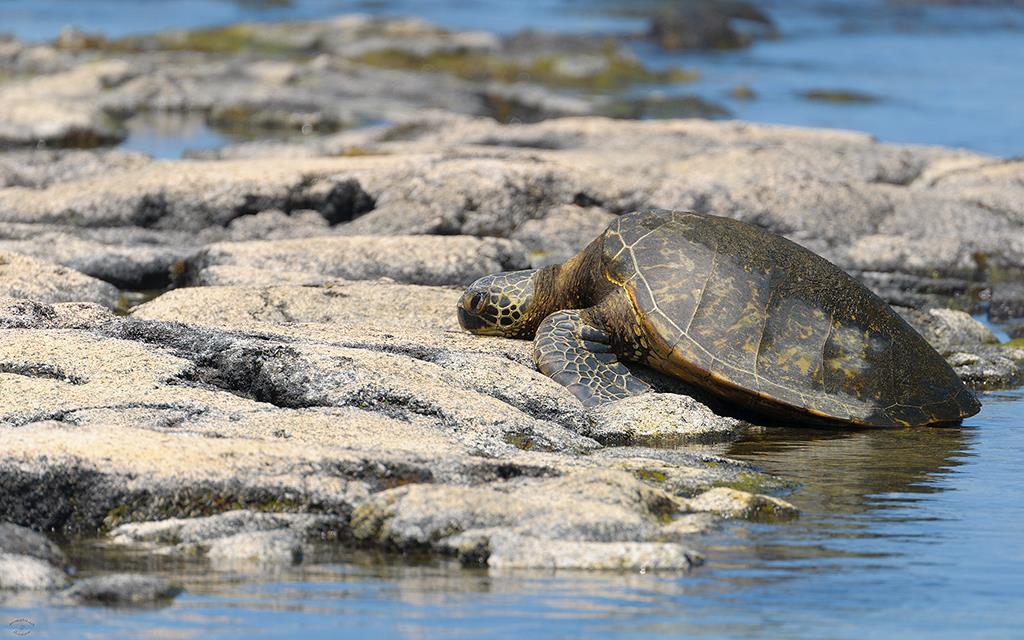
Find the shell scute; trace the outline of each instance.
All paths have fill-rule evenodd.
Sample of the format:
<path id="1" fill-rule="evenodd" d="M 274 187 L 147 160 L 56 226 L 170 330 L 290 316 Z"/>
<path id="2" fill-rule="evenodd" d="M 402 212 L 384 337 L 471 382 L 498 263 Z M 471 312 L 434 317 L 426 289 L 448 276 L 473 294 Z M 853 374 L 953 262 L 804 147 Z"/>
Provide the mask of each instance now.
<path id="1" fill-rule="evenodd" d="M 623 286 L 629 294 L 649 345 L 648 364 L 702 385 L 754 407 L 770 407 L 775 413 L 809 416 L 879 426 L 954 421 L 977 412 L 978 403 L 939 354 L 880 299 L 828 261 L 783 238 L 735 220 L 691 212 L 648 210 L 622 216 L 605 232 L 602 261 L 608 279 Z"/>

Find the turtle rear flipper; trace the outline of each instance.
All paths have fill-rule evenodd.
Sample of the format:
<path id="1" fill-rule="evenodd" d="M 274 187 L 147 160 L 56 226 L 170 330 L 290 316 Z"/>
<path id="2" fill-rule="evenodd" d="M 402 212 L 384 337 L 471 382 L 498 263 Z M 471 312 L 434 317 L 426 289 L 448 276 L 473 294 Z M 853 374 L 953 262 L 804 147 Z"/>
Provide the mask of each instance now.
<path id="1" fill-rule="evenodd" d="M 632 375 L 612 351 L 610 336 L 593 321 L 588 310 L 560 310 L 548 316 L 539 326 L 534 343 L 534 360 L 540 371 L 568 388 L 587 408 L 649 391 L 649 386 Z"/>

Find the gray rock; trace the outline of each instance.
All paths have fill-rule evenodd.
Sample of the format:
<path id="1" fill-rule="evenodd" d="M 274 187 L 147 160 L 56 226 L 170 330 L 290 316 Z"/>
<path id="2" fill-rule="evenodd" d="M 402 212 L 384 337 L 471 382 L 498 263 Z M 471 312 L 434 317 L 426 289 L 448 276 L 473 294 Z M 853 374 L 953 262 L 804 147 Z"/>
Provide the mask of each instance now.
<path id="1" fill-rule="evenodd" d="M 66 565 L 66 558 L 58 546 L 43 535 L 25 527 L 0 521 L 0 553 L 32 557 L 58 567 Z"/>
<path id="2" fill-rule="evenodd" d="M 854 271 L 850 273 L 890 305 L 918 309 L 949 307 L 974 310 L 977 305 L 976 301 L 983 288 L 979 283 L 957 278 L 934 278 L 897 272 Z"/>
<path id="3" fill-rule="evenodd" d="M 248 327 L 254 322 L 270 324 L 293 323 L 316 323 L 393 330 L 460 330 L 453 310 L 462 294 L 462 289 L 400 284 L 389 280 L 347 281 L 330 279 L 326 284 L 312 285 L 316 278 L 312 272 L 298 272 L 296 278 L 311 281 L 305 286 L 212 286 L 172 290 L 133 310 L 132 316 L 139 319 L 173 321 L 222 327 Z M 244 285 L 264 283 L 275 272 L 279 281 L 292 277 L 289 273 L 228 266 L 215 266 L 204 269 L 205 279 Z"/>
<path id="4" fill-rule="evenodd" d="M 737 433 L 740 423 L 736 419 L 717 415 L 704 404 L 686 395 L 651 392 L 605 405 L 592 411 L 594 426 L 583 433 L 608 446 L 675 446 L 689 442 L 711 442 L 732 439 Z"/>
<path id="5" fill-rule="evenodd" d="M 206 243 L 222 240 L 280 239 L 328 235 L 335 232 L 320 212 L 298 209 L 288 214 L 273 209 L 252 215 L 245 215 L 234 219 L 226 226 L 207 227 L 197 232 L 145 229 L 138 227 L 102 227 L 84 228 L 63 226 L 14 223 L 0 224 L 0 249 L 55 262 L 128 289 L 140 290 L 165 288 L 175 276 L 180 278 L 187 260 L 199 252 Z"/>
<path id="6" fill-rule="evenodd" d="M 48 562 L 33 556 L 0 552 L 0 591 L 54 591 L 62 588 L 66 585 L 68 580 L 65 573 Z"/>
<path id="7" fill-rule="evenodd" d="M 649 23 L 648 36 L 665 49 L 731 49 L 749 45 L 751 41 L 750 35 L 736 26 L 735 21 L 740 20 L 761 25 L 763 31 L 772 31 L 774 27 L 770 18 L 751 3 L 742 1 L 716 2 L 712 0 L 691 0 L 670 5 L 656 13 Z"/>
<path id="8" fill-rule="evenodd" d="M 115 606 L 133 606 L 148 605 L 171 601 L 182 592 L 182 589 L 159 577 L 125 573 L 99 576 L 79 580 L 61 594 L 67 599 L 76 604 Z"/>
<path id="9" fill-rule="evenodd" d="M 491 33 L 470 31 L 458 32 L 450 31 L 422 19 L 413 17 L 389 17 L 360 14 L 348 14 L 324 20 L 265 23 L 241 23 L 227 27 L 240 41 L 234 45 L 241 51 L 257 51 L 269 48 L 296 53 L 329 53 L 340 56 L 352 57 L 378 50 L 398 50 L 412 55 L 425 56 L 433 53 L 472 52 L 492 52 L 499 48 L 500 40 Z M 168 31 L 134 40 L 140 44 L 172 49 L 219 50 L 222 46 L 217 39 L 225 33 L 217 29 L 201 31 Z"/>
<path id="10" fill-rule="evenodd" d="M 128 289 L 165 288 L 183 269 L 184 262 L 211 241 L 260 237 L 301 237 L 331 233 L 327 225 L 356 216 L 372 206 L 372 200 L 349 175 L 331 178 L 326 175 L 339 166 L 337 162 L 320 160 L 291 170 L 278 165 L 246 164 L 234 172 L 221 162 L 209 167 L 176 165 L 172 172 L 157 163 L 130 166 L 104 174 L 92 174 L 30 190 L 19 187 L 0 188 L 0 251 L 10 251 L 52 261 Z M 342 159 L 341 163 L 360 164 L 360 160 Z"/>
<path id="11" fill-rule="evenodd" d="M 236 241 L 255 240 L 269 240 L 289 238 L 318 236 L 329 233 L 329 223 L 318 211 L 308 210 L 298 210 L 287 214 L 279 210 L 268 210 L 249 216 L 244 216 L 233 220 L 228 224 L 229 238 Z"/>
<path id="12" fill-rule="evenodd" d="M 13 73 L 29 76 L 56 73 L 67 70 L 78 64 L 73 56 L 45 44 L 33 44 L 23 43 L 11 36 L 5 36 L 0 46 L 0 66 Z"/>
<path id="13" fill-rule="evenodd" d="M 483 487 L 412 485 L 376 494 L 353 513 L 352 531 L 357 540 L 404 550 L 429 549 L 451 551 L 452 545 L 445 539 L 460 533 L 497 528 L 530 538 L 597 542 L 642 541 L 655 539 L 658 535 L 660 518 L 679 510 L 679 501 L 672 495 L 651 487 L 622 471 L 600 471 L 596 469 L 555 478 L 524 479 Z M 460 542 L 453 547 L 465 550 L 465 544 Z"/>
<path id="14" fill-rule="evenodd" d="M 995 344 L 999 341 L 988 328 L 965 312 L 951 309 L 930 309 L 926 311 L 919 311 L 911 309 L 899 308 L 898 312 L 940 353 L 948 354 L 961 345 Z"/>
<path id="15" fill-rule="evenodd" d="M 490 537 L 488 547 L 488 567 L 498 570 L 507 569 L 594 570 L 609 570 L 645 573 L 657 571 L 684 571 L 703 564 L 703 557 L 698 553 L 677 543 L 651 542 L 599 542 L 546 540 L 505 534 Z"/>
<path id="16" fill-rule="evenodd" d="M 1 374 L 5 387 L 16 391 L 0 409 L 0 430 L 18 430 L 0 467 L 1 509 L 22 521 L 71 532 L 107 526 L 120 543 L 208 548 L 215 540 L 244 533 L 286 530 L 304 536 L 311 529 L 294 524 L 299 516 L 226 514 L 214 520 L 175 520 L 115 527 L 131 522 L 214 515 L 221 505 L 242 504 L 250 509 L 319 513 L 339 536 L 385 547 L 432 543 L 409 532 L 382 536 L 348 522 L 351 513 L 376 514 L 368 505 L 388 496 L 388 487 L 405 485 L 430 498 L 409 502 L 394 513 L 398 523 L 418 518 L 419 505 L 435 518 L 442 502 L 465 518 L 467 529 L 493 525 L 504 514 L 489 506 L 503 504 L 521 516 L 522 534 L 551 540 L 658 541 L 660 518 L 674 508 L 672 495 L 646 486 L 646 482 L 676 485 L 638 471 L 656 462 L 634 457 L 592 460 L 576 454 L 597 449 L 598 443 L 577 434 L 586 424 L 586 413 L 563 388 L 532 369 L 529 342 L 478 338 L 464 334 L 406 329 L 400 332 L 334 324 L 279 324 L 276 311 L 259 306 L 255 318 L 242 311 L 218 319 L 217 307 L 199 300 L 194 313 L 207 306 L 202 325 L 96 317 L 96 307 L 12 302 L 0 308 L 1 359 L 19 366 Z M 696 469 L 679 466 L 669 472 L 688 488 L 708 486 L 722 476 L 695 459 Z M 567 504 L 594 503 L 576 521 L 565 519 Z M 295 319 L 320 312 L 314 299 L 294 306 Z M 412 303 L 395 284 L 396 308 Z M 288 302 L 284 287 L 272 293 Z M 359 287 L 347 290 L 353 303 Z M 173 317 L 176 304 L 163 309 Z"/>
<path id="17" fill-rule="evenodd" d="M 378 143 L 379 152 L 404 153 L 473 144 L 478 157 L 484 144 L 494 149 L 492 156 L 527 159 L 560 179 L 554 184 L 567 195 L 555 198 L 555 203 L 585 202 L 617 214 L 641 206 L 695 209 L 739 218 L 779 232 L 850 269 L 968 280 L 987 267 L 1024 265 L 1024 237 L 1021 219 L 962 197 L 957 190 L 930 186 L 934 174 L 946 166 L 974 166 L 992 159 L 956 151 L 879 144 L 860 134 L 767 127 L 744 123 L 688 121 L 621 122 L 578 117 L 510 127 L 475 121 L 438 123 L 405 139 Z M 541 210 L 525 219 L 543 218 Z"/>
<path id="18" fill-rule="evenodd" d="M 781 499 L 770 496 L 754 494 L 726 487 L 717 487 L 700 494 L 684 503 L 686 510 L 697 512 L 709 512 L 728 517 L 770 521 L 790 519 L 799 516 L 799 510 L 791 504 Z"/>
<path id="19" fill-rule="evenodd" d="M 712 513 L 704 512 L 682 514 L 661 528 L 661 538 L 667 541 L 682 542 L 692 542 L 695 536 L 703 534 L 715 529 L 720 525 L 722 519 Z"/>
<path id="20" fill-rule="evenodd" d="M 945 185 L 958 172 L 942 167 L 977 167 L 993 160 L 960 152 L 878 144 L 859 134 L 692 121 L 624 122 L 580 117 L 514 127 L 449 115 L 431 114 L 359 135 L 363 156 L 327 158 L 294 157 L 285 163 L 268 160 L 202 162 L 150 163 L 33 189 L 0 188 L 0 248 L 41 257 L 55 246 L 59 262 L 93 276 L 113 268 L 86 264 L 93 254 L 121 260 L 114 282 L 135 271 L 164 274 L 204 243 L 271 232 L 278 236 L 307 235 L 323 224 L 303 211 L 315 209 L 337 234 L 428 233 L 539 237 L 534 221 L 554 224 L 573 202 L 597 207 L 614 214 L 649 205 L 697 209 L 740 218 L 782 233 L 844 266 L 861 272 L 910 274 L 922 281 L 889 280 L 894 290 L 913 289 L 903 302 L 912 306 L 936 301 L 950 287 L 971 295 L 975 288 L 965 282 L 984 268 L 1024 266 L 1023 220 L 983 206 Z M 584 234 L 563 226 L 550 229 L 557 239 L 576 234 L 563 251 L 583 241 Z M 987 178 L 1010 189 L 1012 172 L 992 177 Z M 339 137 L 333 153 L 354 144 L 352 135 Z M 243 219 L 276 208 L 288 216 L 269 214 Z"/>
<path id="21" fill-rule="evenodd" d="M 0 188 L 11 187 L 22 187 L 38 189 L 62 182 L 89 177 L 112 171 L 123 171 L 138 167 L 149 162 L 148 158 L 141 154 L 119 150 L 99 151 L 57 150 L 32 150 L 0 154 Z"/>
<path id="22" fill-rule="evenodd" d="M 296 564 L 302 562 L 303 552 L 300 538 L 292 531 L 265 531 L 241 533 L 213 540 L 209 544 L 207 556 L 219 568 L 246 563 L 266 565 L 283 564 Z"/>
<path id="23" fill-rule="evenodd" d="M 586 98 L 557 93 L 543 86 L 527 82 L 507 83 L 493 82 L 484 87 L 483 94 L 487 111 L 500 121 L 513 123 L 534 122 L 550 117 L 559 117 L 591 115 L 598 111 L 593 101 Z"/>
<path id="24" fill-rule="evenodd" d="M 589 460 L 568 453 L 591 447 L 557 424 L 576 425 L 575 414 L 543 400 L 545 396 L 567 398 L 565 390 L 515 361 L 529 362 L 529 344 L 457 335 L 443 338 L 402 332 L 405 345 L 362 328 L 352 333 L 298 326 L 285 343 L 249 342 L 228 332 L 152 322 L 95 319 L 90 307 L 62 308 L 10 303 L 19 326 L 33 326 L 32 340 L 10 328 L 4 342 L 6 360 L 26 359 L 49 366 L 47 378 L 7 373 L 3 383 L 17 385 L 18 404 L 0 408 L 5 420 L 21 425 L 0 471 L 6 513 L 69 531 L 102 523 L 112 527 L 129 520 L 209 513 L 210 505 L 241 503 L 265 508 L 314 510 L 333 515 L 340 536 L 380 547 L 425 548 L 451 553 L 444 539 L 460 531 L 500 526 L 543 543 L 549 555 L 560 549 L 557 541 L 593 541 L 561 566 L 622 568 L 650 564 L 681 566 L 686 555 L 674 547 L 621 544 L 662 542 L 662 520 L 682 507 L 676 497 L 660 488 L 707 487 L 718 475 L 696 458 L 686 466 L 630 456 Z M 301 516 L 245 514 L 131 525 L 113 530 L 121 542 L 202 546 L 227 563 L 237 543 L 246 542 L 244 556 L 287 557 Z M 472 372 L 474 349 L 506 354 L 504 375 L 492 383 Z M 550 556 L 506 548 L 507 566 L 550 565 Z M 513 386 L 521 366 L 529 372 L 523 395 L 503 392 L 504 403 L 482 393 L 499 384 Z M 276 324 L 224 319 L 225 324 L 264 334 Z M 391 355 L 380 361 L 374 347 L 414 353 L 443 365 Z M 45 328 L 54 324 L 84 327 L 55 342 Z M 28 485 L 54 489 L 31 503 L 21 501 Z M 489 372 L 495 364 L 487 358 L 476 365 Z"/>
<path id="25" fill-rule="evenodd" d="M 87 230 L 67 228 L 67 232 L 53 230 L 57 225 L 14 225 L 0 225 L 0 239 L 0 251 L 11 252 L 53 262 L 87 275 L 126 289 L 154 289 L 166 287 L 185 260 L 201 248 L 193 240 L 180 243 L 175 242 L 177 234 L 161 237 L 154 244 L 152 236 L 164 234 L 134 233 L 132 228 Z M 36 227 L 28 231 L 24 227 Z"/>
<path id="26" fill-rule="evenodd" d="M 48 303 L 75 302 L 88 302 L 110 307 L 116 307 L 121 294 L 116 287 L 62 266 L 18 254 L 0 251 L 0 296 L 6 297 L 31 299 Z"/>
<path id="27" fill-rule="evenodd" d="M 951 195 L 977 203 L 984 208 L 1019 223 L 1024 219 L 1024 187 L 1021 183 L 1021 178 L 1024 173 L 1024 162 L 1019 159 L 984 158 L 973 162 L 962 160 L 958 162 L 947 162 L 938 165 L 926 175 L 927 181 L 922 184 L 935 192 Z M 1020 243 L 1016 238 L 1006 238 L 1011 244 Z M 999 256 L 995 254 L 989 258 Z"/>
<path id="28" fill-rule="evenodd" d="M 484 32 L 452 32 L 420 20 L 345 15 L 331 20 L 272 24 L 250 23 L 190 32 L 170 32 L 112 42 L 100 35 L 69 34 L 49 48 L 6 42 L 0 52 L 0 64 L 16 77 L 0 86 L 0 97 L 8 108 L 0 119 L 0 147 L 31 147 L 40 142 L 52 146 L 85 147 L 117 143 L 126 135 L 118 123 L 141 114 L 199 113 L 213 126 L 248 135 L 263 132 L 300 132 L 306 136 L 328 134 L 345 127 L 384 120 L 396 121 L 430 109 L 467 114 L 530 119 L 594 113 L 598 98 L 559 91 L 560 85 L 598 85 L 610 75 L 622 82 L 657 80 L 660 76 L 636 63 L 612 39 L 598 47 L 592 37 L 586 51 L 564 51 L 565 43 L 550 47 L 551 40 L 534 39 L 534 48 Z M 509 82 L 503 77 L 492 80 L 484 74 L 423 72 L 437 55 L 442 63 L 463 57 L 468 68 L 478 57 L 480 69 L 486 70 L 496 58 L 510 69 L 521 68 L 521 79 L 540 66 L 535 82 Z M 24 78 L 27 73 L 40 71 L 46 75 Z"/>
<path id="29" fill-rule="evenodd" d="M 496 455 L 521 443 L 543 450 L 564 450 L 585 451 L 596 447 L 595 443 L 558 424 L 537 416 L 533 398 L 519 408 L 503 400 L 501 392 L 477 391 L 459 375 L 453 375 L 436 363 L 407 356 L 342 347 L 326 346 L 222 344 L 219 354 L 213 355 L 216 371 L 205 379 L 223 388 L 245 390 L 264 402 L 287 408 L 326 407 L 360 407 L 398 419 L 437 421 L 437 428 L 458 424 L 451 435 L 478 455 Z M 563 391 L 550 386 L 535 390 L 535 397 Z M 475 363 L 480 369 L 488 369 L 489 361 Z M 517 368 L 515 375 L 531 375 Z M 511 379 L 510 367 L 504 372 Z"/>
<path id="30" fill-rule="evenodd" d="M 67 303 L 51 305 L 32 301 L 10 298 L 0 298 L 0 329 L 27 329 L 44 328 L 63 329 L 94 329 L 117 322 L 109 309 L 94 304 L 84 303 Z"/>
<path id="31" fill-rule="evenodd" d="M 952 351 L 947 355 L 947 359 L 964 382 L 975 389 L 990 389 L 1009 388 L 1020 385 L 1024 380 L 1024 348 L 1007 345 L 976 345 Z"/>
<path id="32" fill-rule="evenodd" d="M 491 566 L 604 568 L 681 567 L 693 560 L 687 538 L 713 525 L 719 516 L 785 517 L 788 507 L 762 495 L 705 492 L 722 483 L 772 494 L 783 482 L 721 456 L 724 444 L 689 444 L 685 450 L 603 446 L 597 441 L 647 442 L 693 430 L 725 436 L 736 422 L 717 416 L 684 388 L 646 374 L 658 392 L 597 413 L 584 410 L 562 387 L 534 370 L 529 342 L 470 336 L 458 330 L 451 312 L 460 290 L 423 284 L 460 284 L 489 272 L 528 265 L 521 238 L 535 255 L 571 252 L 615 215 L 645 205 L 689 207 L 730 215 L 778 231 L 852 269 L 886 275 L 888 288 L 931 306 L 947 292 L 973 296 L 975 277 L 1024 267 L 1023 222 L 1014 203 L 1016 165 L 960 152 L 878 144 L 865 135 L 723 122 L 619 122 L 597 118 L 570 118 L 514 127 L 440 112 L 408 114 L 424 91 L 444 92 L 421 77 L 380 114 L 405 113 L 396 126 L 250 149 L 290 159 L 148 162 L 83 153 L 58 155 L 50 173 L 44 156 L 20 152 L 0 189 L 0 248 L 53 261 L 118 284 L 186 282 L 217 286 L 179 288 L 120 318 L 97 306 L 0 299 L 0 442 L 0 513 L 19 523 L 67 534 L 110 528 L 120 542 L 173 552 L 211 552 L 230 564 L 242 557 L 294 558 L 295 546 L 324 527 L 339 538 L 371 547 L 428 550 Z M 393 91 L 414 74 L 367 71 L 327 54 L 309 62 L 245 63 L 200 53 L 189 71 L 183 57 L 141 53 L 122 76 L 108 75 L 101 108 L 71 98 L 54 103 L 130 114 L 142 104 L 169 109 L 267 107 L 282 124 L 300 116 L 345 118 L 338 94 L 314 85 L 340 82 L 346 91 Z M 980 385 L 1019 381 L 1024 351 L 979 342 L 989 337 L 962 313 L 924 312 L 925 327 L 965 378 Z M 302 30 L 279 33 L 302 47 L 311 42 Z"/>
<path id="33" fill-rule="evenodd" d="M 119 143 L 123 138 L 125 133 L 110 124 L 105 112 L 96 106 L 96 98 L 106 85 L 117 82 L 134 72 L 129 64 L 119 59 L 87 63 L 66 71 L 7 82 L 0 84 L 0 103 L 6 105 L 0 117 L 0 148 L 44 145 L 62 147 L 93 147 Z"/>
<path id="34" fill-rule="evenodd" d="M 246 565 L 268 566 L 294 564 L 303 561 L 303 541 L 315 537 L 337 538 L 345 525 L 344 520 L 336 517 L 299 513 L 273 513 L 237 510 L 206 517 L 123 524 L 112 530 L 109 535 L 110 541 L 115 544 L 146 547 L 152 553 L 171 555 L 205 555 L 217 570 L 244 569 Z"/>
<path id="35" fill-rule="evenodd" d="M 531 265 L 535 268 L 563 262 L 578 253 L 603 232 L 616 216 L 596 207 L 582 207 L 575 205 L 562 205 L 550 209 L 543 218 L 527 220 L 512 232 L 510 237 L 521 242 L 529 253 Z"/>
<path id="36" fill-rule="evenodd" d="M 433 285 L 467 284 L 484 275 L 497 272 L 525 268 L 528 264 L 521 247 L 513 241 L 498 239 L 481 239 L 464 236 L 346 236 L 240 243 L 221 243 L 208 246 L 189 263 L 187 281 L 192 284 L 206 284 L 206 269 L 221 266 L 241 267 L 265 272 L 263 284 L 276 284 L 274 274 L 280 270 L 289 274 L 312 273 L 320 277 L 339 278 L 351 280 L 370 280 L 385 277 L 402 283 Z"/>
<path id="37" fill-rule="evenodd" d="M 310 287 L 329 286 L 346 281 L 337 278 L 318 274 L 312 271 L 297 271 L 267 270 L 245 266 L 227 265 L 211 265 L 192 277 L 196 278 L 193 284 L 206 288 L 251 287 L 266 289 L 277 286 L 301 286 Z M 171 293 L 184 289 L 172 289 L 166 293 Z M 211 292 L 211 296 L 217 296 L 216 292 Z M 189 291 L 188 296 L 194 292 Z M 161 298 L 166 296 L 162 293 Z M 193 289 L 198 287 L 187 287 Z"/>
<path id="38" fill-rule="evenodd" d="M 114 172 L 92 175 L 31 190 L 15 187 L 0 189 L 0 222 L 64 225 L 70 227 L 132 227 L 176 231 L 198 231 L 208 227 L 228 224 L 236 218 L 275 208 L 285 211 L 314 208 L 333 221 L 349 219 L 365 211 L 372 201 L 361 190 L 351 176 L 332 176 L 358 166 L 373 166 L 373 159 L 342 158 L 296 161 L 285 166 L 272 162 L 238 162 L 157 161 Z"/>
<path id="39" fill-rule="evenodd" d="M 522 223 L 540 215 L 559 203 L 569 203 L 573 200 L 572 183 L 564 168 L 552 163 L 530 159 L 485 157 L 477 153 L 475 157 L 453 155 L 410 164 L 407 170 L 392 177 L 391 188 L 383 190 L 377 198 L 375 210 L 350 224 L 351 232 L 376 234 L 415 233 L 458 234 L 507 237 Z"/>
<path id="40" fill-rule="evenodd" d="M 108 534 L 112 543 L 120 544 L 152 543 L 162 545 L 198 544 L 245 534 L 252 534 L 287 530 L 305 537 L 335 524 L 330 517 L 308 514 L 259 512 L 246 510 L 234 510 L 203 518 L 173 519 L 125 524 L 115 528 Z"/>
<path id="41" fill-rule="evenodd" d="M 993 286 L 988 314 L 990 319 L 995 322 L 1004 322 L 1011 319 L 1024 318 L 1024 283 L 1010 282 L 1002 282 Z"/>

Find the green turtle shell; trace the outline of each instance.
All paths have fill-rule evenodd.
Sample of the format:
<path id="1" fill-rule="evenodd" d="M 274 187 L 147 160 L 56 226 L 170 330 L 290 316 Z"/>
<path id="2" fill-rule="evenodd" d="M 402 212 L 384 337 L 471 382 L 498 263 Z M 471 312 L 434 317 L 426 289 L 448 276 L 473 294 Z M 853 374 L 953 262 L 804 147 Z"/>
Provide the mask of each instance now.
<path id="1" fill-rule="evenodd" d="M 651 210 L 621 216 L 603 235 L 603 265 L 605 278 L 624 287 L 635 308 L 648 364 L 749 406 L 782 417 L 848 422 L 868 426 L 890 426 L 953 422 L 978 412 L 980 404 L 942 357 L 886 303 L 832 263 L 790 241 L 740 221 L 692 212 Z"/>

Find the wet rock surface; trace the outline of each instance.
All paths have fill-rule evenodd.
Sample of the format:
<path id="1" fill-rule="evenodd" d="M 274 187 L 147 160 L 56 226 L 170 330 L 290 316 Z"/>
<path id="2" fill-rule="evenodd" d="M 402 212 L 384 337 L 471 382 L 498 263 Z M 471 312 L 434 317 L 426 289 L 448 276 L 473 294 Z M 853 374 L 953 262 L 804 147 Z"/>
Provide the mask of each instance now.
<path id="1" fill-rule="evenodd" d="M 68 577 L 63 571 L 46 562 L 34 557 L 17 554 L 0 553 L 0 591 L 56 591 L 68 584 Z"/>
<path id="2" fill-rule="evenodd" d="M 219 570 L 243 569 L 249 566 L 289 565 L 302 562 L 305 542 L 328 537 L 337 538 L 337 528 L 343 524 L 337 517 L 299 513 L 273 513 L 245 510 L 234 510 L 211 516 L 186 519 L 176 518 L 120 525 L 109 532 L 108 540 L 112 545 L 133 550 L 143 549 L 150 554 L 183 557 L 205 557 Z"/>
<path id="3" fill-rule="evenodd" d="M 768 35 L 774 32 L 774 26 L 770 18 L 752 3 L 736 0 L 722 1 L 706 0 L 686 0 L 676 3 L 666 3 L 649 22 L 648 36 L 664 49 L 731 49 L 749 46 L 755 34 Z"/>
<path id="4" fill-rule="evenodd" d="M 66 559 L 59 547 L 41 534 L 28 528 L 5 522 L 0 522 L 0 594 L 4 591 L 53 591 L 63 588 L 68 582 L 68 578 L 63 569 Z"/>
<path id="5" fill-rule="evenodd" d="M 739 420 L 718 415 L 701 402 L 689 396 L 672 393 L 648 393 L 603 406 L 595 410 L 594 427 L 586 434 L 607 446 L 673 446 L 689 442 L 712 442 L 733 439 L 739 431 Z"/>
<path id="6" fill-rule="evenodd" d="M 775 497 L 754 494 L 726 487 L 717 487 L 701 494 L 685 502 L 686 509 L 698 512 L 708 512 L 730 517 L 739 517 L 757 520 L 782 520 L 795 518 L 800 514 L 795 507 L 784 500 Z"/>
<path id="7" fill-rule="evenodd" d="M 963 347 L 959 350 L 954 350 L 946 357 L 954 369 L 966 383 L 978 389 L 991 389 L 1008 388 L 1018 386 L 1024 382 L 1024 349 L 1019 345 L 983 345 L 972 347 Z"/>
<path id="8" fill-rule="evenodd" d="M 989 309 L 989 319 L 998 322 L 1002 322 L 1024 318 L 1024 283 L 1004 282 L 993 287 Z"/>
<path id="9" fill-rule="evenodd" d="M 25 556 L 34 558 L 55 566 L 61 566 L 66 563 L 66 558 L 58 546 L 43 535 L 28 528 L 0 521 L 0 552 L 5 554 Z"/>
<path id="10" fill-rule="evenodd" d="M 143 605 L 154 604 L 171 600 L 181 592 L 180 588 L 159 577 L 134 574 L 115 574 L 81 579 L 62 594 L 68 601 L 78 604 L 116 606 Z"/>

